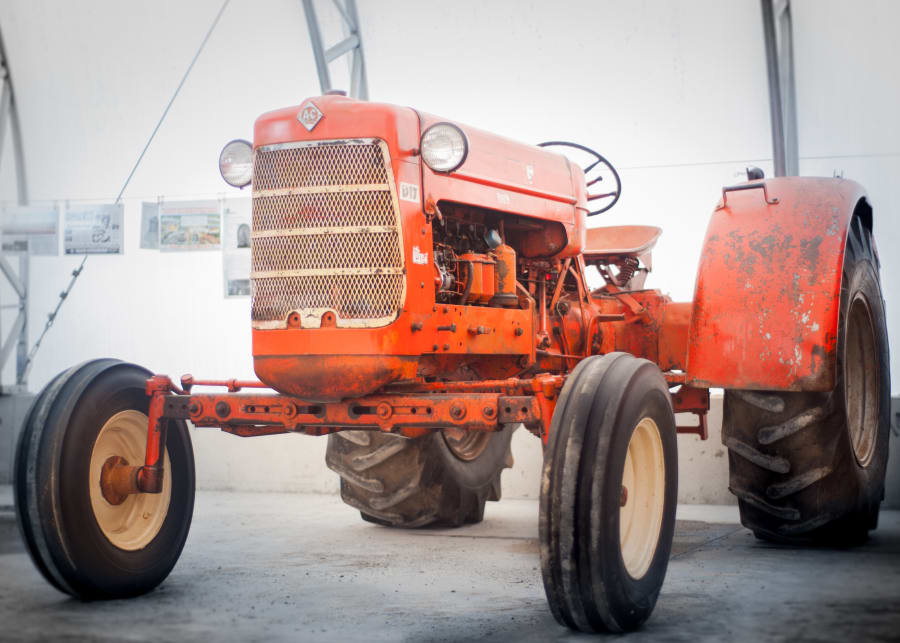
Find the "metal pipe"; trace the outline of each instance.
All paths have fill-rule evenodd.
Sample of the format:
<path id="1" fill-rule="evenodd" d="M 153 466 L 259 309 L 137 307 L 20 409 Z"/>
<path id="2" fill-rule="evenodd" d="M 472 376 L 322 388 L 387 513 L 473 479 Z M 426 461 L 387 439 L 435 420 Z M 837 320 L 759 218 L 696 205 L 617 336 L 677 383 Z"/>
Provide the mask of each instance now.
<path id="1" fill-rule="evenodd" d="M 774 168 L 775 176 L 785 176 L 786 172 L 784 127 L 782 109 L 782 103 L 778 65 L 778 56 L 775 33 L 775 21 L 772 0 L 761 0 L 762 15 L 769 91 L 769 99 Z"/>
<path id="2" fill-rule="evenodd" d="M 799 176 L 799 155 L 796 101 L 792 39 L 792 17 L 790 0 L 780 0 L 776 17 L 779 27 L 779 40 L 778 51 L 780 84 L 785 145 L 785 171 L 788 176 Z"/>
<path id="3" fill-rule="evenodd" d="M 352 54 L 351 71 L 351 79 L 350 96 L 362 100 L 369 100 L 365 59 L 360 26 L 360 21 L 355 0 L 345 0 L 347 12 L 351 20 L 347 20 L 351 30 L 358 40 L 358 45 Z"/>
<path id="4" fill-rule="evenodd" d="M 541 279 L 538 284 L 539 286 L 539 302 L 538 304 L 540 308 L 539 313 L 539 334 L 545 337 L 548 331 L 547 302 L 547 284 L 545 279 Z"/>
<path id="5" fill-rule="evenodd" d="M 2 155 L 3 145 L 5 138 L 7 120 L 7 116 L 11 105 L 11 94 L 6 77 L 6 71 L 0 62 L 0 73 L 3 77 L 0 86 L 0 160 L 2 160 Z"/>
<path id="6" fill-rule="evenodd" d="M 325 54 L 324 46 L 315 11 L 313 0 L 303 0 L 304 13 L 306 19 L 315 61 L 316 67 L 320 82 L 320 87 L 323 94 L 331 90 L 332 88 L 328 65 Z"/>
<path id="7" fill-rule="evenodd" d="M 467 267 L 467 279 L 463 294 L 461 300 L 460 305 L 465 305 L 468 303 L 468 299 L 471 292 L 472 284 L 474 277 L 474 273 L 475 269 L 473 261 L 466 261 Z"/>
<path id="8" fill-rule="evenodd" d="M 347 38 L 326 50 L 324 54 L 326 62 L 330 62 L 343 55 L 351 51 L 359 46 L 359 38 L 355 35 L 351 34 Z"/>

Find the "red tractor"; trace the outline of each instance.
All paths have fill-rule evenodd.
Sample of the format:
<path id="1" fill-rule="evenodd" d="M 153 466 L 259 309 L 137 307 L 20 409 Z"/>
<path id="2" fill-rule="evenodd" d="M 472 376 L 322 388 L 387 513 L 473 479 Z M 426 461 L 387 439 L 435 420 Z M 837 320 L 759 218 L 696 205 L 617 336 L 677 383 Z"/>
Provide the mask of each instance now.
<path id="1" fill-rule="evenodd" d="M 327 465 L 341 476 L 341 497 L 367 521 L 391 527 L 456 526 L 481 521 L 486 500 L 500 500 L 500 472 L 511 465 L 510 433 L 521 424 L 545 442 L 539 524 L 543 579 L 550 607 L 559 622 L 581 631 L 634 630 L 651 615 L 663 582 L 673 538 L 677 492 L 676 432 L 705 433 L 710 387 L 726 389 L 723 436 L 743 523 L 761 538 L 795 543 L 860 542 L 875 527 L 884 488 L 889 422 L 888 348 L 871 207 L 860 185 L 840 179 L 750 177 L 750 182 L 724 188 L 707 230 L 693 302 L 679 303 L 644 285 L 660 229 L 646 226 L 586 227 L 587 218 L 613 206 L 620 192 L 618 176 L 605 157 L 575 143 L 525 145 L 408 108 L 325 95 L 262 116 L 255 123 L 254 142 L 231 141 L 219 158 L 223 176 L 233 186 L 252 185 L 252 330 L 256 381 L 172 379 L 114 359 L 86 362 L 57 375 L 37 397 L 18 442 L 15 494 L 19 521 L 33 561 L 51 585 L 86 600 L 143 594 L 158 585 L 175 565 L 187 537 L 194 504 L 194 463 L 186 422 L 246 437 L 290 432 L 328 436 Z M 588 154 L 592 160 L 582 169 L 559 151 Z M 696 413 L 698 425 L 679 427 L 674 415 Z"/>

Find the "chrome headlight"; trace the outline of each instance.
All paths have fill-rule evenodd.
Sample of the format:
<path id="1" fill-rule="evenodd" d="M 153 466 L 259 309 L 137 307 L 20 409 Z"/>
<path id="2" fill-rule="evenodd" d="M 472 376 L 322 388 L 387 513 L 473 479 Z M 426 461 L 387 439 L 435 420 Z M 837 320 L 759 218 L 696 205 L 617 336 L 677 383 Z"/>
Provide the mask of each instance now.
<path id="1" fill-rule="evenodd" d="M 240 139 L 230 141 L 224 147 L 219 158 L 219 169 L 224 180 L 231 186 L 242 188 L 251 183 L 253 166 L 253 149 L 250 142 Z"/>
<path id="2" fill-rule="evenodd" d="M 420 147 L 423 160 L 432 170 L 439 172 L 451 172 L 460 167 L 465 160 L 468 152 L 468 142 L 466 136 L 460 128 L 450 123 L 438 123 L 428 128 L 422 135 Z"/>

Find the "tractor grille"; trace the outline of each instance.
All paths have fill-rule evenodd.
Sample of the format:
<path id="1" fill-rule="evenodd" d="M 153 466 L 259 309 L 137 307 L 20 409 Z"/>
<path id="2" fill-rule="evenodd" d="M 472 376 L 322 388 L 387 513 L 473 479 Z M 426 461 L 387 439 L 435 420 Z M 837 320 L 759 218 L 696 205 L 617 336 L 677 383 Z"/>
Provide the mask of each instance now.
<path id="1" fill-rule="evenodd" d="M 405 280 L 400 239 L 399 212 L 387 145 L 379 139 L 357 139 L 278 144 L 256 149 L 253 178 L 252 287 L 252 319 L 254 328 L 285 328 L 289 314 L 299 313 L 302 327 L 319 327 L 323 313 L 333 311 L 338 327 L 373 327 L 386 325 L 395 319 L 405 297 Z"/>

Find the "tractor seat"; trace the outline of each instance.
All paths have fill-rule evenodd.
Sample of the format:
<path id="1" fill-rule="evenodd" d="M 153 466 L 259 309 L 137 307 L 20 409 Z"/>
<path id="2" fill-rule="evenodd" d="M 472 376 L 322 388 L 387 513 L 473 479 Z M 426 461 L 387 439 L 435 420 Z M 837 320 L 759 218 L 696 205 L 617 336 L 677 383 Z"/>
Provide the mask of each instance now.
<path id="1" fill-rule="evenodd" d="M 654 247 L 662 231 L 659 227 L 651 226 L 625 225 L 593 228 L 586 230 L 586 240 L 583 254 L 588 261 L 611 256 L 629 256 L 638 257 L 647 253 Z"/>

